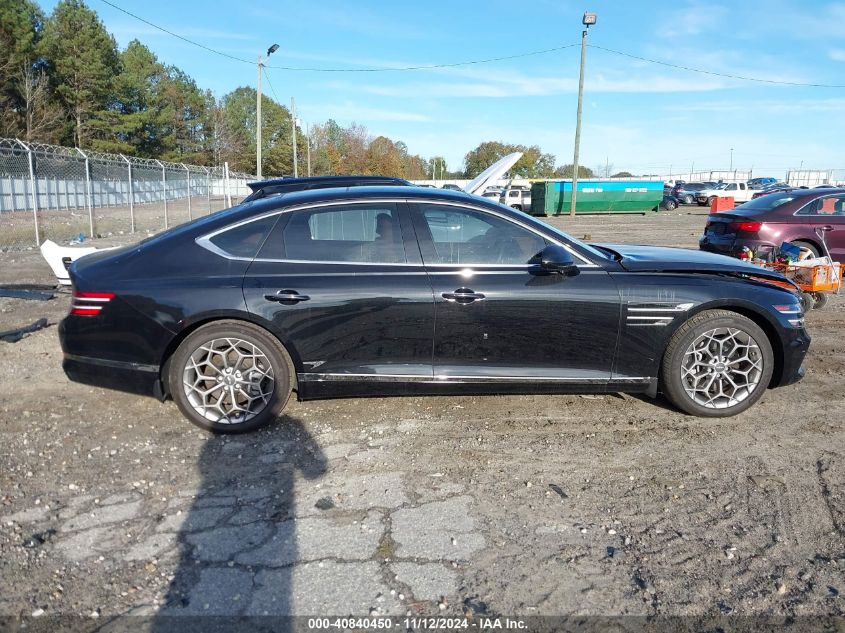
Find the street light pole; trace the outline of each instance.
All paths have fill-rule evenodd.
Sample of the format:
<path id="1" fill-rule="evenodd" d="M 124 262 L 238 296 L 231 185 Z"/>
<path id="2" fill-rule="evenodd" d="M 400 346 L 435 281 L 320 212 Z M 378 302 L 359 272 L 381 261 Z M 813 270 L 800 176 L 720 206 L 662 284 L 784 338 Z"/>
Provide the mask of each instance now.
<path id="1" fill-rule="evenodd" d="M 733 171 L 733 156 L 734 148 L 730 148 L 730 164 L 729 171 Z"/>
<path id="2" fill-rule="evenodd" d="M 596 24 L 597 18 L 597 14 L 585 12 L 582 19 L 585 28 L 582 32 L 581 54 L 580 63 L 579 84 L 577 110 L 575 140 L 571 199 L 570 216 L 574 217 L 576 213 L 576 205 L 580 143 L 582 112 L 583 90 L 585 65 L 586 45 L 589 26 Z"/>
<path id="3" fill-rule="evenodd" d="M 298 177 L 297 152 L 296 129 L 297 121 L 295 107 L 295 101 L 294 97 L 291 97 L 291 109 L 292 131 L 293 159 L 293 166 L 294 178 Z"/>
<path id="4" fill-rule="evenodd" d="M 256 175 L 258 180 L 262 180 L 262 116 L 261 112 L 262 92 L 262 75 L 263 59 L 259 54 L 257 64 L 257 90 L 256 113 Z M 279 44 L 273 44 L 267 51 L 267 58 L 279 48 Z"/>

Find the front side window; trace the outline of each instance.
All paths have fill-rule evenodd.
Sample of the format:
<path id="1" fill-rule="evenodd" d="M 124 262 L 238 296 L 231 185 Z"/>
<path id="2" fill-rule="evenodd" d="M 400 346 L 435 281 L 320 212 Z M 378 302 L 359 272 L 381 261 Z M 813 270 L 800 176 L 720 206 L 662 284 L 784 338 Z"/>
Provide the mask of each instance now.
<path id="1" fill-rule="evenodd" d="M 384 263 L 406 263 L 397 209 L 393 203 L 376 203 L 341 205 L 293 212 L 285 227 L 283 236 L 285 259 L 319 262 Z"/>
<path id="2" fill-rule="evenodd" d="M 445 205 L 420 205 L 422 216 L 431 234 L 435 253 L 434 261 L 429 263 L 474 265 L 481 264 L 528 264 L 549 243 L 540 236 L 514 223 L 491 214 L 469 209 Z"/>

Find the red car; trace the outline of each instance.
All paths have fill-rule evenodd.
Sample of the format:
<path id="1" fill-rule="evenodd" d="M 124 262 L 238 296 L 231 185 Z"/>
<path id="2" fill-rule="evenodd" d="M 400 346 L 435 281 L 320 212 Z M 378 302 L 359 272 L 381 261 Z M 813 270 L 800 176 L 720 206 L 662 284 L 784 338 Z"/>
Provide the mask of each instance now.
<path id="1" fill-rule="evenodd" d="M 734 256 L 738 256 L 744 247 L 748 247 L 760 258 L 767 259 L 775 255 L 778 247 L 785 241 L 809 249 L 817 255 L 824 255 L 822 235 L 834 260 L 845 263 L 845 188 L 826 188 L 822 189 L 797 189 L 792 191 L 775 193 L 754 199 L 729 211 L 710 214 L 704 232 L 699 241 L 700 250 Z"/>

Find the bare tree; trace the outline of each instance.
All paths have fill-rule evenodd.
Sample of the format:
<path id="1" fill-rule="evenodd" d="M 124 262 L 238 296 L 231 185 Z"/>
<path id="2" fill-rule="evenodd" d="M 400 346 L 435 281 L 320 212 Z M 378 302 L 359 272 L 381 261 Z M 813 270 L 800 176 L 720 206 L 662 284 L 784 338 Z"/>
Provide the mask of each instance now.
<path id="1" fill-rule="evenodd" d="M 54 139 L 55 133 L 63 119 L 63 111 L 56 103 L 52 101 L 47 78 L 44 70 L 35 70 L 31 64 L 24 64 L 18 73 L 17 82 L 23 108 L 24 122 L 24 135 L 26 141 L 36 141 L 48 142 Z"/>

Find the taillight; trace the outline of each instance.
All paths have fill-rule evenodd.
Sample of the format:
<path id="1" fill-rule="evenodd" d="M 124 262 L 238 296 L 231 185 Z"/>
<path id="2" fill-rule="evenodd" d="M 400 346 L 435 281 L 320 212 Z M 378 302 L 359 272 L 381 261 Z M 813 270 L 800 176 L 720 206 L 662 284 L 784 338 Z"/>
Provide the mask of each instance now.
<path id="1" fill-rule="evenodd" d="M 72 300 L 70 314 L 78 316 L 95 316 L 99 315 L 105 305 L 115 297 L 115 293 L 95 292 L 83 292 L 73 289 Z"/>
<path id="2" fill-rule="evenodd" d="M 755 233 L 759 231 L 762 226 L 762 222 L 750 221 L 737 221 L 729 223 L 729 226 L 733 229 L 738 232 L 742 232 Z"/>

